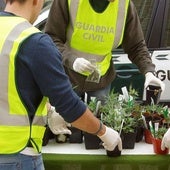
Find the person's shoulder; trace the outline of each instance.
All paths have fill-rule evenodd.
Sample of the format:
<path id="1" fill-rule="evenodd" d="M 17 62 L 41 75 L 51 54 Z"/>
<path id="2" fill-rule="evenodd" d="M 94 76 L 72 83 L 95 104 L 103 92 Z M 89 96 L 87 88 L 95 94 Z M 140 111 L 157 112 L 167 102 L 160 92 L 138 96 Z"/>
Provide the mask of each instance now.
<path id="1" fill-rule="evenodd" d="M 22 44 L 20 48 L 20 56 L 23 57 L 27 58 L 23 60 L 29 60 L 30 63 L 30 61 L 42 63 L 46 60 L 46 62 L 50 59 L 51 61 L 58 57 L 55 56 L 57 56 L 61 58 L 61 56 L 57 48 L 52 40 L 49 35 L 39 32 L 41 33 L 35 33 L 28 37 Z M 29 56 L 30 57 L 25 57 L 25 56 Z M 45 59 L 47 59 L 48 56 L 48 60 Z"/>
<path id="2" fill-rule="evenodd" d="M 29 37 L 25 45 L 25 46 L 29 47 L 27 49 L 31 51 L 33 50 L 34 51 L 37 53 L 41 53 L 41 54 L 43 53 L 50 56 L 60 55 L 60 53 L 58 49 L 52 39 L 48 34 L 41 32 L 37 33 L 36 33 Z"/>
<path id="3" fill-rule="evenodd" d="M 138 15 L 134 2 L 131 0 L 129 1 L 128 14 L 128 18 L 130 18 L 138 16 Z"/>
<path id="4" fill-rule="evenodd" d="M 29 41 L 39 42 L 43 42 L 42 43 L 46 41 L 51 41 L 51 39 L 48 34 L 42 32 L 38 32 L 33 34 L 29 37 Z"/>
<path id="5" fill-rule="evenodd" d="M 57 52 L 57 50 L 54 43 L 51 38 L 47 34 L 40 32 L 36 33 L 35 33 L 30 36 L 22 43 L 21 47 L 21 51 L 25 54 L 30 54 L 31 51 L 31 56 L 39 56 L 41 54 L 48 55 L 52 55 Z"/>
<path id="6" fill-rule="evenodd" d="M 26 44 L 28 45 L 29 43 L 29 46 L 33 46 L 37 48 L 39 48 L 43 46 L 46 47 L 50 48 L 54 43 L 53 42 L 50 36 L 47 34 L 41 32 L 37 32 L 39 33 L 36 33 L 32 35 L 27 39 Z"/>

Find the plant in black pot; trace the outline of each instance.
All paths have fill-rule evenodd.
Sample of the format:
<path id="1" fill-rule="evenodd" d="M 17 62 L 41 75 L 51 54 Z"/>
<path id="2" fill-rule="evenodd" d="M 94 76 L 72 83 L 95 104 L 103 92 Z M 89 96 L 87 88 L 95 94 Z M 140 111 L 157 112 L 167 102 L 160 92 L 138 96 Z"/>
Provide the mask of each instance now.
<path id="1" fill-rule="evenodd" d="M 102 106 L 100 110 L 101 114 L 101 119 L 104 124 L 119 132 L 121 127 L 122 118 L 119 110 L 120 108 L 120 104 L 118 100 L 118 94 L 116 93 L 112 90 L 108 96 L 107 96 L 105 105 Z M 110 151 L 106 150 L 107 156 L 112 157 L 119 156 L 121 155 L 121 151 L 117 148 L 119 147 L 117 145 L 116 148 L 112 151 Z"/>
<path id="2" fill-rule="evenodd" d="M 137 125 L 135 120 L 134 117 L 128 116 L 125 115 L 123 119 L 124 121 L 122 128 L 121 137 L 122 141 L 122 145 L 123 149 L 134 149 L 135 144 L 136 140 L 137 131 L 136 129 Z"/>
<path id="3" fill-rule="evenodd" d="M 108 114 L 103 113 L 102 116 L 102 122 L 109 127 L 110 127 L 115 130 L 119 132 L 120 135 L 121 123 L 122 120 L 119 114 L 118 116 L 117 113 L 113 111 L 110 115 L 110 113 Z M 117 145 L 116 148 L 112 151 L 110 151 L 106 150 L 107 155 L 111 157 L 119 156 L 121 155 L 121 151 L 117 148 L 119 147 Z"/>
<path id="4" fill-rule="evenodd" d="M 85 148 L 88 149 L 99 149 L 101 146 L 101 141 L 99 137 L 95 135 L 91 134 L 87 132 L 83 132 L 84 138 Z M 100 119 L 99 108 L 100 110 L 101 103 L 100 101 L 96 101 L 98 100 L 94 97 L 92 97 L 88 105 L 88 107 L 92 112 L 94 115 Z"/>
<path id="5" fill-rule="evenodd" d="M 145 127 L 144 122 L 142 116 L 142 109 L 143 109 L 141 105 L 137 103 L 135 103 L 132 108 L 131 118 L 132 117 L 133 117 L 135 122 L 136 122 L 136 134 L 137 132 L 136 137 L 136 142 L 138 142 L 142 141 L 144 134 L 144 129 Z"/>
<path id="6" fill-rule="evenodd" d="M 142 118 L 142 112 L 143 108 L 142 104 L 140 100 L 138 100 L 139 94 L 137 90 L 135 89 L 130 85 L 128 92 L 128 93 L 130 97 L 128 98 L 132 100 L 128 100 L 129 104 L 128 102 L 128 109 L 131 111 L 129 111 L 131 115 L 135 120 L 136 124 L 136 132 L 137 130 L 136 138 L 136 142 L 140 142 L 143 138 L 144 132 L 144 122 Z"/>
<path id="7" fill-rule="evenodd" d="M 125 99 L 127 100 L 122 100 L 121 107 L 121 116 L 124 121 L 122 128 L 121 139 L 122 137 L 122 143 L 123 149 L 133 149 L 135 145 L 136 140 L 137 132 L 138 127 L 141 122 L 143 123 L 141 115 L 141 109 L 140 105 L 136 102 L 135 97 L 131 94 L 132 95 L 127 95 L 129 96 Z"/>

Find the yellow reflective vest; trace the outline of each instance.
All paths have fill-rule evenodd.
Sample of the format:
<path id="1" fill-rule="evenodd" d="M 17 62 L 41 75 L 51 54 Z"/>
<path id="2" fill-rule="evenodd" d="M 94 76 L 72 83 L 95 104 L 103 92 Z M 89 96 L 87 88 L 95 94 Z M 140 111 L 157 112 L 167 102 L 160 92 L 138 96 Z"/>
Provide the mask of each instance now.
<path id="1" fill-rule="evenodd" d="M 47 114 L 46 103 L 46 98 L 43 98 L 41 103 L 37 109 L 32 123 L 30 123 L 27 111 L 18 93 L 18 88 L 16 84 L 15 65 L 15 61 L 19 49 L 24 40 L 25 40 L 31 35 L 36 33 L 40 31 L 34 27 L 26 20 L 20 17 L 1 16 L 0 19 L 1 26 L 0 33 L 0 94 L 0 154 L 6 154 L 17 153 L 23 150 L 27 145 L 30 140 L 36 151 L 41 152 L 42 143 L 42 139 L 44 134 L 45 128 L 45 122 L 44 120 Z"/>
<path id="2" fill-rule="evenodd" d="M 129 0 L 116 0 L 113 2 L 109 3 L 108 7 L 106 8 L 104 12 L 100 13 L 96 13 L 92 8 L 88 0 L 68 0 L 69 9 L 70 15 L 70 23 L 67 32 L 67 38 L 68 42 L 66 43 L 72 52 L 76 57 L 82 57 L 90 61 L 91 59 L 95 60 L 97 65 L 99 66 L 100 72 L 102 76 L 106 73 L 110 65 L 110 61 L 112 57 L 112 49 L 116 48 L 120 45 L 122 41 L 125 24 L 128 6 L 129 4 Z M 90 73 L 81 73 L 84 75 L 88 76 Z"/>

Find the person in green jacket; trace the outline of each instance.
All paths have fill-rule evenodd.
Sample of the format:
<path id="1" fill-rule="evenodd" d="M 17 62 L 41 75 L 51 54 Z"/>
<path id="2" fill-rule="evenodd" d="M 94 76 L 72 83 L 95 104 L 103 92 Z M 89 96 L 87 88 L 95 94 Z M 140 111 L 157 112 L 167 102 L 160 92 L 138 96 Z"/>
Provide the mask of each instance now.
<path id="1" fill-rule="evenodd" d="M 145 88 L 151 84 L 158 86 L 164 91 L 165 86 L 163 82 L 155 76 L 155 66 L 152 62 L 151 57 L 146 46 L 142 30 L 137 12 L 133 3 L 131 0 L 55 0 L 52 4 L 45 28 L 45 32 L 50 35 L 62 54 L 64 67 L 76 92 L 82 97 L 86 91 L 88 98 L 88 103 L 91 97 L 97 97 L 103 104 L 105 100 L 105 96 L 110 92 L 111 84 L 114 81 L 116 74 L 112 57 L 112 51 L 121 46 L 123 47 L 124 51 L 128 56 L 132 63 L 136 64 L 139 70 L 145 77 Z"/>

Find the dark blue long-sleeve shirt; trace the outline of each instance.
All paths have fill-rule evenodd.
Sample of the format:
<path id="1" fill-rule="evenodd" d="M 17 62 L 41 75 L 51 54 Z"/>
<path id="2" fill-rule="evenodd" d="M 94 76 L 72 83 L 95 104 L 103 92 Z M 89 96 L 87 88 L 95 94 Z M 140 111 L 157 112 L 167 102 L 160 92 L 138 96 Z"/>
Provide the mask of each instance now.
<path id="1" fill-rule="evenodd" d="M 60 113 L 66 120 L 66 121 L 71 122 L 79 117 L 85 110 L 85 106 L 81 103 L 79 98 L 73 91 L 67 75 L 65 74 L 64 69 L 62 65 L 62 59 L 60 54 L 55 45 L 49 37 L 49 36 L 42 34 L 36 34 L 31 37 L 22 45 L 17 58 L 16 66 L 18 74 L 17 78 L 18 86 L 20 90 L 23 100 L 26 103 L 30 113 L 34 113 L 36 108 L 39 103 L 42 96 L 46 96 L 49 98 L 50 102 L 56 109 L 56 111 Z"/>
<path id="2" fill-rule="evenodd" d="M 71 122 L 75 120 L 81 116 L 85 111 L 86 107 L 73 90 L 68 77 L 65 73 L 63 68 L 61 55 L 50 37 L 46 34 L 40 33 L 36 33 L 23 42 L 20 48 L 16 57 L 16 84 L 19 90 L 19 93 L 24 104 L 25 105 L 30 116 L 34 116 L 36 110 L 43 96 L 48 97 L 51 105 L 55 106 L 57 112 L 59 112 L 67 122 Z"/>

